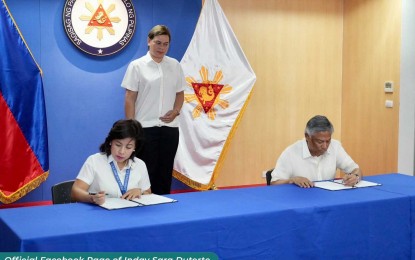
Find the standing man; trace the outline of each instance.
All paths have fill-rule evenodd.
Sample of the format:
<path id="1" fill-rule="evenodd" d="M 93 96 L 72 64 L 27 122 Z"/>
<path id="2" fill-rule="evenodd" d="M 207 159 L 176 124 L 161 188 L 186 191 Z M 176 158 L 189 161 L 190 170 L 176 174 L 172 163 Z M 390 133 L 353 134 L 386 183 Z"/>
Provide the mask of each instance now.
<path id="1" fill-rule="evenodd" d="M 134 118 L 142 124 L 145 137 L 143 149 L 136 155 L 146 163 L 148 170 L 151 184 L 152 192 L 156 194 L 169 194 L 171 189 L 173 165 L 179 141 L 179 122 L 178 118 L 184 99 L 184 88 L 186 84 L 183 72 L 180 63 L 176 60 L 166 55 L 170 45 L 171 37 L 169 29 L 163 25 L 157 25 L 150 30 L 147 37 L 148 51 L 146 55 L 131 62 L 128 67 L 123 80 L 121 86 L 126 89 L 125 98 L 125 115 L 127 119 Z"/>
<path id="2" fill-rule="evenodd" d="M 310 119 L 306 125 L 305 134 L 305 139 L 300 140 L 286 148 L 280 156 L 272 173 L 271 185 L 282 184 L 295 184 L 301 187 L 306 188 L 313 187 L 315 181 L 334 179 L 336 174 L 336 170 L 339 169 L 345 173 L 343 180 L 345 185 L 352 186 L 358 183 L 362 177 L 359 167 L 346 152 L 339 141 L 330 139 L 334 130 L 333 126 L 329 120 L 324 116 L 317 115 Z"/>

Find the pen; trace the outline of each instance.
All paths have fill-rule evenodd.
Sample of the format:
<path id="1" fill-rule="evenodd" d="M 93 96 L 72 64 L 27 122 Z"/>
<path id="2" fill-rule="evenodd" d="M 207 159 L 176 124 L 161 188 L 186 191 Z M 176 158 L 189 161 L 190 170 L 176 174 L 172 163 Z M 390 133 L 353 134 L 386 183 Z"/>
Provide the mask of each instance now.
<path id="1" fill-rule="evenodd" d="M 360 176 L 358 174 L 354 173 L 345 173 L 345 176 L 349 176 L 354 175 L 357 177 L 357 182 L 355 184 L 351 185 L 351 187 L 356 188 L 356 184 L 358 184 L 360 180 Z M 344 185 L 346 185 L 344 181 L 344 178 L 343 181 L 342 181 Z"/>
<path id="2" fill-rule="evenodd" d="M 89 192 L 89 195 L 96 195 L 99 193 L 93 192 Z M 110 194 L 106 193 L 104 194 L 107 196 Z"/>

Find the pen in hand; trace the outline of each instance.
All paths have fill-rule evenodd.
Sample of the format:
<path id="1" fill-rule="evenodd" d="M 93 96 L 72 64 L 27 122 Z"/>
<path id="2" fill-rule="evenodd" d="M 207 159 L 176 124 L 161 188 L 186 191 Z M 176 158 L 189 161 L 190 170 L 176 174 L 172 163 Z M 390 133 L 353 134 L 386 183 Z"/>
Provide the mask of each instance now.
<path id="1" fill-rule="evenodd" d="M 95 192 L 89 192 L 89 195 L 96 195 L 99 193 Z M 104 194 L 107 196 L 110 194 L 106 193 Z"/>
<path id="2" fill-rule="evenodd" d="M 345 173 L 344 177 L 343 178 L 343 184 L 346 186 L 351 186 L 351 187 L 355 186 L 357 182 L 353 180 L 354 178 L 353 179 L 353 174 L 349 173 Z"/>
<path id="3" fill-rule="evenodd" d="M 88 192 L 90 202 L 94 204 L 96 204 L 100 205 L 104 203 L 106 199 L 106 195 L 105 191 L 104 191 L 97 192 Z"/>

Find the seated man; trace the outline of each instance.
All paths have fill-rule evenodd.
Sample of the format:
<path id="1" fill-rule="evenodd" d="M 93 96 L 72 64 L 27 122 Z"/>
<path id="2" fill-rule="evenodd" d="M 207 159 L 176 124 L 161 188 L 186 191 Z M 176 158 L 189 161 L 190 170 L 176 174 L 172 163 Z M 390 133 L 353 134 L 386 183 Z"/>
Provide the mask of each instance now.
<path id="1" fill-rule="evenodd" d="M 277 160 L 276 166 L 272 173 L 271 185 L 282 184 L 295 184 L 301 187 L 305 188 L 314 187 L 314 181 L 334 179 L 336 174 L 336 170 L 339 169 L 345 173 L 343 180 L 345 185 L 352 186 L 358 183 L 362 176 L 359 167 L 346 152 L 339 141 L 330 139 L 334 130 L 333 125 L 326 117 L 317 115 L 310 119 L 306 125 L 305 134 L 305 139 L 296 142 L 285 149 Z"/>

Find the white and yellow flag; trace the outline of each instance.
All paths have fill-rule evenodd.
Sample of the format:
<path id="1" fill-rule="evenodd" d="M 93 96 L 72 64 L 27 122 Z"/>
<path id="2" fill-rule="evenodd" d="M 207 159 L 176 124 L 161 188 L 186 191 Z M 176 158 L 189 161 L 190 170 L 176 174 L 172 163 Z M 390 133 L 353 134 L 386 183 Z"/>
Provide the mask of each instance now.
<path id="1" fill-rule="evenodd" d="M 205 190 L 211 188 L 216 178 L 220 167 L 225 157 L 225 153 L 231 141 L 234 132 L 243 113 L 255 82 L 256 77 L 239 44 L 217 0 L 205 0 L 193 37 L 181 61 L 188 86 L 185 90 L 185 100 L 180 117 L 180 139 L 174 165 L 174 177 L 191 187 L 200 190 Z"/>

